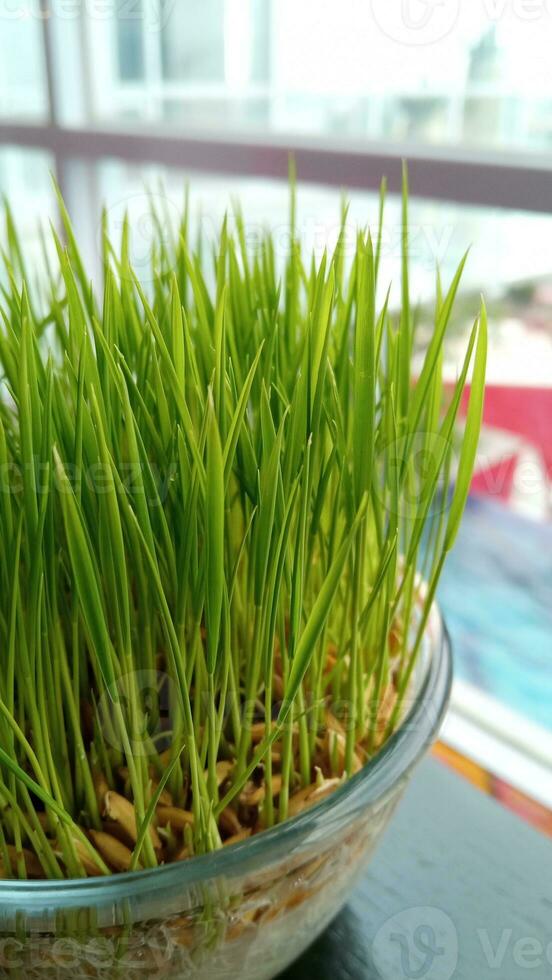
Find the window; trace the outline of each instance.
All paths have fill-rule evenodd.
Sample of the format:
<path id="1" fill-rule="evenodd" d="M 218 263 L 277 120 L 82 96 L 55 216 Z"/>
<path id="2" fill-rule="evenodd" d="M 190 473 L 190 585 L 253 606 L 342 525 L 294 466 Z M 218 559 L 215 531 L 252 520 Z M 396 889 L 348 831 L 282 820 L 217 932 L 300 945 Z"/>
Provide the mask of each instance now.
<path id="1" fill-rule="evenodd" d="M 104 43 L 115 47 L 117 54 L 103 78 L 103 87 L 112 97 L 107 101 L 100 92 L 94 109 L 100 118 L 143 117 L 179 126 L 218 127 L 223 131 L 240 127 L 263 132 L 295 132 L 340 139 L 379 140 L 435 145 L 526 148 L 538 151 L 552 146 L 552 79 L 549 69 L 549 42 L 552 19 L 545 5 L 493 4 L 480 0 L 459 6 L 455 0 L 447 0 L 426 24 L 428 6 L 417 0 L 401 5 L 381 0 L 321 0 L 265 2 L 258 0 L 208 0 L 201 4 L 118 0 L 117 15 L 103 22 Z M 423 57 L 424 41 L 430 44 L 431 57 Z"/>

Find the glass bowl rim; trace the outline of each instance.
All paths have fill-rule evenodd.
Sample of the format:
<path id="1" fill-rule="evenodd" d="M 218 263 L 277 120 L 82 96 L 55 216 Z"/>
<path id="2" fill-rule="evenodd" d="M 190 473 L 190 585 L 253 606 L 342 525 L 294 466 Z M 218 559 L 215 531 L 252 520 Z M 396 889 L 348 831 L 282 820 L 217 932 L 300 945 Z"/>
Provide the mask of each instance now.
<path id="1" fill-rule="evenodd" d="M 291 849 L 291 845 L 305 838 L 328 818 L 337 815 L 351 818 L 351 812 L 385 798 L 404 780 L 436 737 L 447 709 L 452 682 L 452 656 L 449 632 L 435 602 L 425 629 L 437 630 L 435 638 L 429 637 L 430 653 L 426 670 L 410 707 L 398 728 L 373 758 L 325 799 L 286 821 L 245 840 L 215 852 L 145 870 L 119 873 L 108 876 L 81 879 L 7 880 L 0 882 L 0 905 L 24 905 L 29 912 L 58 903 L 65 908 L 74 905 L 96 906 L 146 895 L 154 889 L 185 889 L 220 876 L 240 874 L 253 869 L 257 871 Z M 431 711 L 423 711 L 429 704 Z"/>

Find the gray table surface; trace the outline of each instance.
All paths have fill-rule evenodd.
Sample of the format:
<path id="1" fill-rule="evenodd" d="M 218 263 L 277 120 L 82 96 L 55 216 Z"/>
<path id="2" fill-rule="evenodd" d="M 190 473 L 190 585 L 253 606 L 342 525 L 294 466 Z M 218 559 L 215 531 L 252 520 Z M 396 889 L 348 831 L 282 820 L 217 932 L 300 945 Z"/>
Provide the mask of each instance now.
<path id="1" fill-rule="evenodd" d="M 422 763 L 377 853 L 347 905 L 321 937 L 280 979 L 351 980 L 525 980 L 552 980 L 552 840 L 540 834 L 433 759 Z"/>

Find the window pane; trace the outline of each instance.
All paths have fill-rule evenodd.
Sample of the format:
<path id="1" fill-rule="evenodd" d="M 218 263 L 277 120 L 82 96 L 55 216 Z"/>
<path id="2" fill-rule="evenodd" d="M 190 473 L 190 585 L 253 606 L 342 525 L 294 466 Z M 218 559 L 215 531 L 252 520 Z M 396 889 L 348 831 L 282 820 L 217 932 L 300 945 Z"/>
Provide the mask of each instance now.
<path id="1" fill-rule="evenodd" d="M 118 75 L 121 81 L 141 81 L 144 76 L 144 59 L 142 27 L 143 23 L 143 10 L 141 2 L 134 4 L 135 17 L 125 17 L 125 11 L 128 7 L 127 0 L 117 0 L 117 7 L 119 15 L 116 22 L 117 40 Z"/>
<path id="2" fill-rule="evenodd" d="M 139 6 L 120 1 L 119 17 L 105 20 L 104 31 L 117 35 L 118 58 L 113 60 L 113 77 L 99 80 L 111 98 L 99 100 L 102 114 L 143 116 L 181 126 L 302 133 L 339 138 L 403 141 L 428 144 L 545 149 L 552 146 L 552 75 L 549 58 L 552 17 L 545 4 L 512 5 L 460 4 L 455 0 L 429 5 L 419 0 L 391 4 L 386 0 L 303 0 L 299 5 L 293 0 L 208 0 L 201 4 L 142 0 Z"/>
<path id="3" fill-rule="evenodd" d="M 48 104 L 43 55 L 42 26 L 40 18 L 38 0 L 0 0 L 0 118 L 43 119 L 48 116 Z"/>
<path id="4" fill-rule="evenodd" d="M 179 4 L 175 5 L 166 25 L 162 28 L 160 37 L 161 45 L 163 78 L 170 82 L 178 80 L 193 82 L 213 81 L 222 82 L 224 78 L 224 0 L 202 0 L 201 5 L 191 0 L 181 0 Z"/>
<path id="5" fill-rule="evenodd" d="M 39 225 L 48 230 L 48 221 L 56 219 L 56 208 L 52 182 L 50 176 L 54 168 L 54 161 L 48 154 L 41 152 L 1 147 L 0 152 L 0 196 L 7 198 L 16 223 L 26 258 L 27 269 L 34 270 L 42 266 L 42 254 L 39 235 Z M 0 237 L 3 238 L 3 228 Z"/>

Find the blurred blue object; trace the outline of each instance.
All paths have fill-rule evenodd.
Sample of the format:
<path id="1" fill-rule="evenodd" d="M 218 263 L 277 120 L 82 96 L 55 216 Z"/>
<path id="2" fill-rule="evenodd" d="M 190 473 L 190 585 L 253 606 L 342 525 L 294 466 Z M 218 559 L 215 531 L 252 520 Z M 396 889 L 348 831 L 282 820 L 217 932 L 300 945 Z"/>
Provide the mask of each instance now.
<path id="1" fill-rule="evenodd" d="M 515 513 L 502 503 L 474 495 L 469 500 L 459 537 L 447 564 L 439 589 L 439 599 L 452 636 L 456 670 L 459 677 L 481 689 L 532 721 L 552 730 L 552 526 L 532 521 Z"/>

